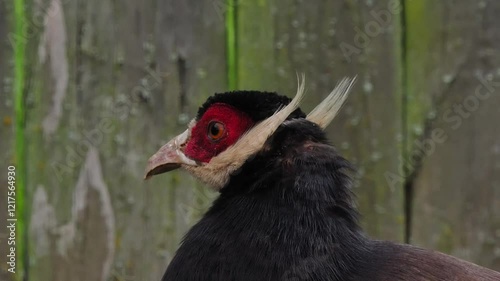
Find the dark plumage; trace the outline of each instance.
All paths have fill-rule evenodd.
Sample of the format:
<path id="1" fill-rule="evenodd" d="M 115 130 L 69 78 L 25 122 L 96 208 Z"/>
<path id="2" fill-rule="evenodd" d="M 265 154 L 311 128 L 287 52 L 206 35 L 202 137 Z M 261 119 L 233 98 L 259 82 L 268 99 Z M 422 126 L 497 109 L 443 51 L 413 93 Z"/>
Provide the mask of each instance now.
<path id="1" fill-rule="evenodd" d="M 205 103 L 199 108 L 196 118 L 199 120 L 209 107 L 216 103 L 221 103 L 228 104 L 246 113 L 256 122 L 257 122 L 269 117 L 283 106 L 289 103 L 291 99 L 285 96 L 278 95 L 277 93 L 271 92 L 247 91 L 233 91 L 235 92 L 219 93 L 209 97 Z M 305 118 L 305 114 L 298 108 L 294 113 L 291 114 L 289 118 Z"/>
<path id="2" fill-rule="evenodd" d="M 237 171 L 232 173 L 227 182 L 219 191 L 220 195 L 208 212 L 187 234 L 161 280 L 189 281 L 206 280 L 220 281 L 269 280 L 313 280 L 317 281 L 350 280 L 500 280 L 500 274 L 464 261 L 443 254 L 406 245 L 372 240 L 363 233 L 358 224 L 358 213 L 354 206 L 350 175 L 352 167 L 329 143 L 322 128 L 307 119 L 301 110 L 297 109 L 276 130 L 259 151 L 253 154 Z M 257 123 L 269 117 L 289 103 L 290 99 L 271 93 L 247 92 L 234 92 L 212 96 L 200 109 L 196 121 L 203 117 L 204 112 L 213 104 L 224 103 L 244 112 Z"/>

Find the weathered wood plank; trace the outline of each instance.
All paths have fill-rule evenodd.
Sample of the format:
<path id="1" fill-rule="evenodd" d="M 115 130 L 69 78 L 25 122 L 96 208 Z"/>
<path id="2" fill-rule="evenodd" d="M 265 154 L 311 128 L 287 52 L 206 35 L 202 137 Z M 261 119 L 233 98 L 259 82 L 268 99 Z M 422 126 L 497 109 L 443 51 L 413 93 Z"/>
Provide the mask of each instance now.
<path id="1" fill-rule="evenodd" d="M 31 253 L 30 280 L 83 280 L 158 280 L 174 252 L 182 235 L 204 210 L 214 195 L 185 174 L 177 172 L 142 182 L 142 172 L 147 158 L 167 140 L 183 130 L 199 104 L 216 91 L 226 91 L 227 80 L 224 16 L 228 8 L 224 1 L 164 1 L 126 2 L 49 0 L 34 8 L 33 13 L 45 19 L 31 23 L 35 33 L 29 38 L 30 52 L 38 55 L 30 61 L 33 80 L 27 100 L 30 110 L 27 123 L 31 212 L 30 237 Z M 400 178 L 387 181 L 386 172 L 400 175 L 404 163 L 414 175 L 411 182 L 415 197 L 412 213 L 412 241 L 421 246 L 436 248 L 499 270 L 498 242 L 500 230 L 499 132 L 491 117 L 500 115 L 497 91 L 500 74 L 495 50 L 499 48 L 498 18 L 499 4 L 491 2 L 465 3 L 457 1 L 406 0 L 406 59 L 401 62 L 399 1 L 325 1 L 318 5 L 297 1 L 264 1 L 238 1 L 236 8 L 238 89 L 275 90 L 291 96 L 295 93 L 295 72 L 306 72 L 309 94 L 303 108 L 309 110 L 329 93 L 340 76 L 358 74 L 358 84 L 341 115 L 328 130 L 333 141 L 347 158 L 359 166 L 361 179 L 356 190 L 365 227 L 372 236 L 401 241 L 404 233 L 403 182 Z M 435 146 L 435 152 L 423 157 L 422 167 L 401 160 L 403 154 L 410 157 L 419 146 L 414 141 L 424 139 L 435 128 L 442 128 L 448 140 Z M 481 83 L 480 77 L 490 77 L 491 95 L 458 124 L 454 105 L 464 103 Z M 8 98 L 0 107 L 2 121 L 0 135 L 1 160 L 12 158 L 11 125 L 12 105 Z M 12 56 L 9 45 L 0 45 L 0 75 L 2 96 L 10 91 L 8 58 Z M 0 6 L 0 35 L 8 29 L 3 2 Z M 401 96 L 400 76 L 404 69 L 407 95 Z"/>
<path id="2" fill-rule="evenodd" d="M 417 163 L 410 162 L 413 169 L 413 177 L 410 183 L 413 187 L 414 198 L 412 212 L 411 240 L 414 244 L 443 251 L 500 271 L 500 249 L 498 243 L 500 238 L 500 128 L 496 122 L 500 117 L 500 72 L 497 51 L 500 47 L 499 19 L 500 5 L 497 1 L 469 2 L 459 1 L 407 1 L 408 67 L 408 124 L 410 156 L 417 159 Z"/>
<path id="3" fill-rule="evenodd" d="M 0 107 L 0 184 L 0 200 L 2 207 L 0 214 L 0 273 L 0 279 L 8 281 L 14 280 L 15 275 L 8 271 L 7 259 L 8 251 L 10 247 L 7 243 L 9 235 L 7 227 L 7 213 L 4 207 L 7 200 L 8 193 L 7 176 L 7 169 L 9 165 L 13 164 L 14 148 L 14 116 L 13 105 L 14 105 L 12 85 L 13 78 L 12 67 L 12 47 L 8 39 L 7 35 L 12 32 L 12 27 L 9 21 L 8 7 L 6 2 L 0 2 L 0 33 L 2 37 L 0 41 L 0 94 L 1 98 Z"/>
<path id="4" fill-rule="evenodd" d="M 38 280 L 82 280 L 158 280 L 175 250 L 182 235 L 206 207 L 211 198 L 186 174 L 174 173 L 143 182 L 142 177 L 147 158 L 169 139 L 182 131 L 202 100 L 215 92 L 226 90 L 224 22 L 212 3 L 201 4 L 195 1 L 150 1 L 145 2 L 59 1 L 63 8 L 47 17 L 49 24 L 41 29 L 43 39 L 39 42 L 41 63 L 35 67 L 34 88 L 30 96 L 35 102 L 28 123 L 30 137 L 30 189 L 33 197 L 30 237 L 32 248 L 31 279 Z"/>
<path id="5" fill-rule="evenodd" d="M 237 7 L 238 87 L 244 89 L 261 89 L 280 92 L 292 96 L 296 89 L 296 72 L 305 72 L 309 94 L 304 103 L 303 109 L 310 110 L 332 90 L 337 80 L 346 75 L 358 75 L 358 83 L 341 114 L 328 129 L 329 135 L 345 156 L 359 168 L 360 182 L 356 190 L 365 227 L 372 236 L 402 241 L 404 233 L 404 221 L 402 181 L 389 185 L 384 175 L 386 171 L 398 172 L 400 168 L 401 111 L 400 104 L 400 61 L 399 8 L 396 1 L 327 1 L 317 5 L 299 1 L 240 1 Z"/>

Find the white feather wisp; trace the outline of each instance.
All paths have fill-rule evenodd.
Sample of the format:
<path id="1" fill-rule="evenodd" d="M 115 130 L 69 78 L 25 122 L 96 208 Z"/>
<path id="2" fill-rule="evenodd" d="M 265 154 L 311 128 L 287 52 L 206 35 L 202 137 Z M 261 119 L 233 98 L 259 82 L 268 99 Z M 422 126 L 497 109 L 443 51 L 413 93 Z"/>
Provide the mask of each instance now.
<path id="1" fill-rule="evenodd" d="M 314 123 L 315 123 L 323 129 L 324 129 L 328 126 L 338 113 L 347 98 L 350 91 L 352 87 L 356 80 L 356 77 L 350 78 L 344 77 L 338 84 L 328 96 L 317 106 L 307 115 L 306 119 Z"/>

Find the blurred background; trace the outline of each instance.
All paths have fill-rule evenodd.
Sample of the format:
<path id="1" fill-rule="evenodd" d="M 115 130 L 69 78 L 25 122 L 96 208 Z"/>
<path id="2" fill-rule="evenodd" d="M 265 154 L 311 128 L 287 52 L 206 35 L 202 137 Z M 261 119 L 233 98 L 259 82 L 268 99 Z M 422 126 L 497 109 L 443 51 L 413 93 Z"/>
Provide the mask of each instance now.
<path id="1" fill-rule="evenodd" d="M 15 0 L 0 2 L 0 206 L 0 280 L 159 280 L 185 232 L 203 213 L 217 195 L 179 170 L 143 182 L 143 172 L 148 158 L 166 141 L 183 131 L 201 103 L 212 94 L 235 89 L 272 90 L 292 97 L 296 90 L 296 73 L 305 73 L 308 93 L 302 108 L 307 112 L 322 100 L 342 77 L 357 75 L 358 81 L 341 114 L 328 128 L 328 134 L 343 155 L 359 168 L 355 187 L 364 228 L 372 237 L 408 243 L 445 252 L 496 270 L 500 270 L 500 13 L 500 1 L 430 0 L 337 0 L 325 1 L 279 0 L 147 0 L 143 1 L 61 0 Z M 16 167 L 16 276 L 8 271 L 7 174 L 9 164 Z"/>

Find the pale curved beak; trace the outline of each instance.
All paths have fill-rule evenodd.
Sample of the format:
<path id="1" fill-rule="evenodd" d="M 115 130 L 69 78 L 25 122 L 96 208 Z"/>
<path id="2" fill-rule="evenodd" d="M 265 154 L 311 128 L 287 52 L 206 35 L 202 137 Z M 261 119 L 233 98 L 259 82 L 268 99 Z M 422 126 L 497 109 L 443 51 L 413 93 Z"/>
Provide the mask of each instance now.
<path id="1" fill-rule="evenodd" d="M 161 147 L 154 155 L 149 158 L 145 173 L 144 179 L 146 180 L 155 175 L 163 173 L 180 168 L 182 164 L 191 165 L 197 165 L 195 161 L 192 160 L 185 156 L 181 149 L 185 144 L 189 137 L 189 129 L 184 132 L 173 139 L 166 144 Z"/>

